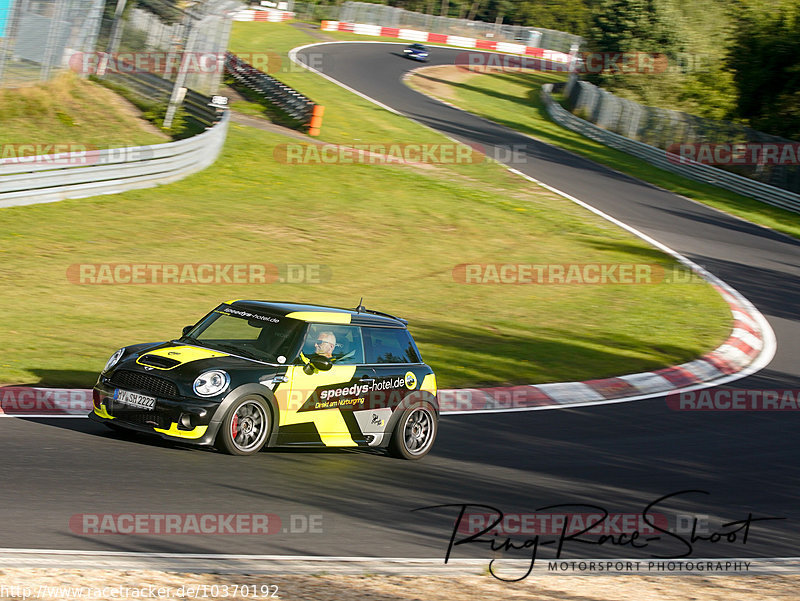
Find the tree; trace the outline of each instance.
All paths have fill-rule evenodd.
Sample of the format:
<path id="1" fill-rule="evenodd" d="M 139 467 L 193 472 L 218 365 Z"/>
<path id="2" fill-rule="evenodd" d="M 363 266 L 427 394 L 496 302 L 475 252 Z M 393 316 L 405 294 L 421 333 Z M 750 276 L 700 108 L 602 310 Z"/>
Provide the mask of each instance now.
<path id="1" fill-rule="evenodd" d="M 510 17 L 511 23 L 557 30 L 583 36 L 587 34 L 589 19 L 589 6 L 585 0 L 526 0 L 518 3 L 518 7 Z"/>
<path id="2" fill-rule="evenodd" d="M 674 56 L 684 48 L 681 40 L 679 16 L 667 0 L 601 0 L 593 5 L 587 42 L 590 50 L 598 52 L 654 52 Z"/>
<path id="3" fill-rule="evenodd" d="M 755 4 L 741 7 L 733 42 L 728 53 L 728 64 L 734 73 L 734 81 L 738 94 L 736 117 L 749 122 L 752 127 L 772 134 L 800 140 L 800 66 L 797 58 L 800 54 L 800 7 L 791 4 L 770 7 L 770 11 L 762 10 Z"/>
<path id="4" fill-rule="evenodd" d="M 672 63 L 685 46 L 682 36 L 683 26 L 680 15 L 669 0 L 598 0 L 592 6 L 585 51 L 602 55 L 618 53 L 632 54 L 639 53 L 651 53 L 662 55 L 665 62 Z M 607 69 L 600 73 L 589 73 L 587 79 L 613 92 L 630 92 L 623 94 L 646 103 L 663 95 L 671 89 L 681 87 L 682 79 L 679 74 L 665 73 L 656 78 L 651 74 L 626 73 L 619 69 Z"/>

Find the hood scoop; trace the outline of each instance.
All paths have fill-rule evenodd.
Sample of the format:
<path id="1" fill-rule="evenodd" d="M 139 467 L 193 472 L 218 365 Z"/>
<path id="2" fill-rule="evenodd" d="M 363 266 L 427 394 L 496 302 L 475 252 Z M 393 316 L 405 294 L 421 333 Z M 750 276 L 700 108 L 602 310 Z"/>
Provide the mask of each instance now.
<path id="1" fill-rule="evenodd" d="M 142 365 L 163 369 L 170 369 L 182 363 L 181 361 L 171 358 L 153 354 L 146 354 L 139 358 L 136 362 Z"/>

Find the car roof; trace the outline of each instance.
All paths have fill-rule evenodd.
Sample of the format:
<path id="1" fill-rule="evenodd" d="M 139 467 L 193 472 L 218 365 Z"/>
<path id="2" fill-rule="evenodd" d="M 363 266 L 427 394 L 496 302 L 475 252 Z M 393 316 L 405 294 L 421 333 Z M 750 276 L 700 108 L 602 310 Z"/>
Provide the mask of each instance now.
<path id="1" fill-rule="evenodd" d="M 356 309 L 350 309 L 321 305 L 277 301 L 249 300 L 238 299 L 225 302 L 237 308 L 286 317 L 303 321 L 321 323 L 363 325 L 377 325 L 387 327 L 400 327 L 405 328 L 407 324 L 406 320 L 389 314 L 367 309 L 362 306 Z"/>

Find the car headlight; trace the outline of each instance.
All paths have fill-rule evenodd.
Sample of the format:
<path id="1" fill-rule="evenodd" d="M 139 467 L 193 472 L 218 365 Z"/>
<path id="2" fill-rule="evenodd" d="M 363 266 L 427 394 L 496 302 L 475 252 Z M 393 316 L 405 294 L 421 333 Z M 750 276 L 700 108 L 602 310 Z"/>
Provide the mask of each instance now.
<path id="1" fill-rule="evenodd" d="M 126 348 L 123 347 L 115 352 L 108 360 L 104 368 L 103 367 L 103 372 L 106 372 L 115 365 L 116 365 L 123 355 Z"/>
<path id="2" fill-rule="evenodd" d="M 197 395 L 205 397 L 217 395 L 228 387 L 230 382 L 230 377 L 225 371 L 219 370 L 212 370 L 203 373 L 194 380 L 193 389 Z"/>

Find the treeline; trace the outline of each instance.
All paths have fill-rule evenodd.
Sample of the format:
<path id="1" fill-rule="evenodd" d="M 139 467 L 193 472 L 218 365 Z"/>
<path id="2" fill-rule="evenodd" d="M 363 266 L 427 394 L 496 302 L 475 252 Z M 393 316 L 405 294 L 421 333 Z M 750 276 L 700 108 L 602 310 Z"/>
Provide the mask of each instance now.
<path id="1" fill-rule="evenodd" d="M 653 73 L 608 70 L 588 75 L 588 79 L 617 94 L 649 105 L 680 110 L 706 117 L 735 121 L 772 134 L 800 140 L 800 0 L 610 0 L 385 0 L 385 4 L 423 13 L 492 22 L 548 28 L 576 34 L 586 38 L 582 50 L 591 53 L 654 53 L 666 56 L 665 68 Z M 174 22 L 190 2 L 186 0 L 129 0 L 128 4 L 144 7 L 158 14 L 167 22 Z M 318 5 L 340 4 L 345 0 L 315 0 Z M 108 12 L 112 12 L 118 1 L 106 0 Z"/>
<path id="2" fill-rule="evenodd" d="M 792 139 L 800 139 L 800 7 L 796 0 L 767 4 L 759 0 L 738 0 L 722 2 L 717 0 L 598 0 L 593 3 L 587 35 L 587 50 L 602 52 L 652 52 L 666 55 L 669 67 L 664 73 L 652 74 L 601 73 L 592 77 L 596 83 L 613 92 L 654 105 L 677 109 L 709 117 L 735 121 L 765 132 Z"/>
<path id="3" fill-rule="evenodd" d="M 657 73 L 605 72 L 587 77 L 615 94 L 651 105 L 680 110 L 711 118 L 732 120 L 772 134 L 800 140 L 800 2 L 794 0 L 593 0 L 388 0 L 388 4 L 420 12 L 492 22 L 550 28 L 580 35 L 587 40 L 582 50 L 589 52 L 625 52 L 658 53 L 666 56 L 666 68 Z"/>
<path id="4" fill-rule="evenodd" d="M 527 25 L 558 30 L 581 35 L 586 34 L 590 10 L 591 0 L 389 0 L 386 4 L 414 11 L 437 15 L 444 15 L 455 18 L 462 18 L 495 23 L 498 19 L 503 23 L 515 25 Z"/>

